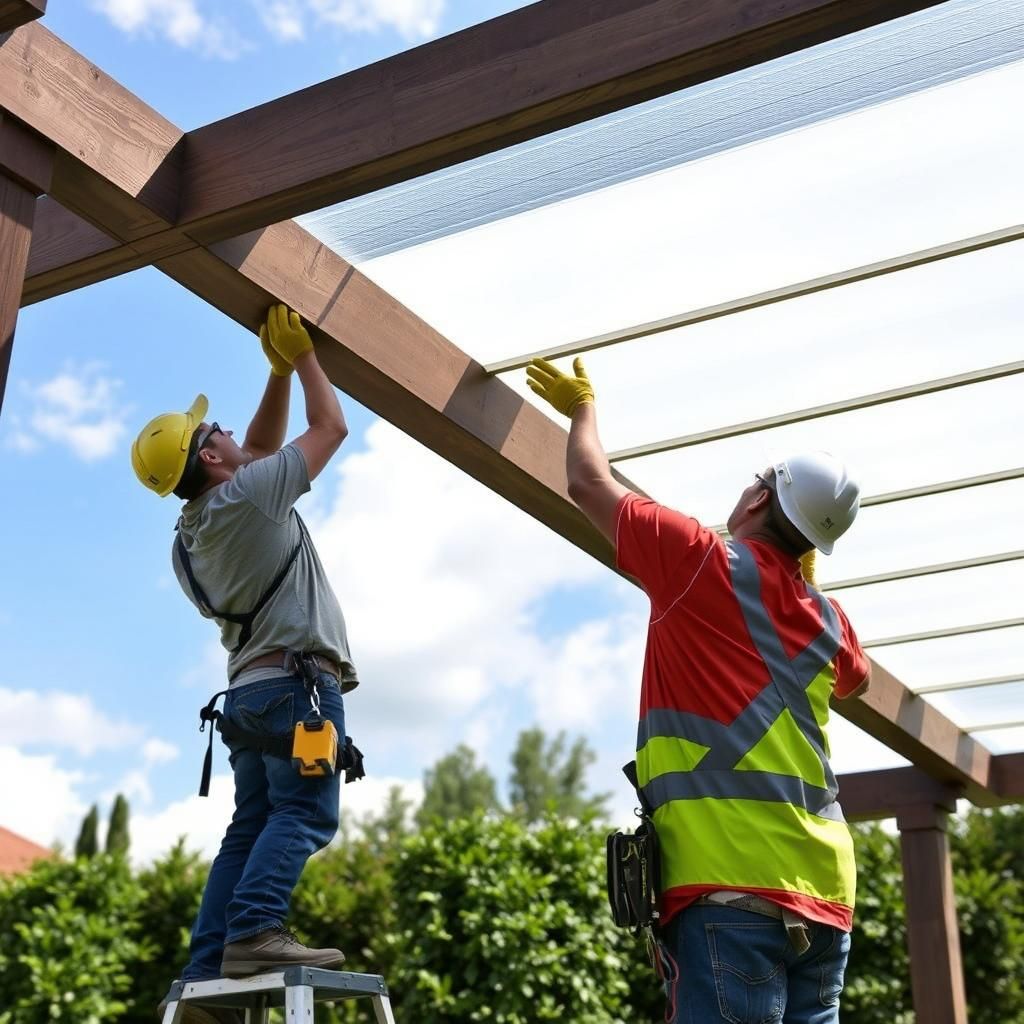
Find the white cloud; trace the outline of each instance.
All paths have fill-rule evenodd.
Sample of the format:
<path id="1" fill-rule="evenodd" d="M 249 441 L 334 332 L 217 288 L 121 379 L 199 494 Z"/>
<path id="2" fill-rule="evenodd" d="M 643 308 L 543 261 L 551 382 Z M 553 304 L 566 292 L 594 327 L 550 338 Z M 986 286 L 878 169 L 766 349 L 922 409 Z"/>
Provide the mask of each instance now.
<path id="1" fill-rule="evenodd" d="M 0 744 L 0 777 L 6 780 L 0 810 L 0 824 L 14 832 L 43 846 L 51 846 L 58 838 L 67 843 L 73 842 L 80 820 L 87 810 L 87 804 L 78 791 L 83 779 L 82 773 L 59 768 L 55 754 L 29 755 L 8 744 Z M 4 716 L 0 712 L 0 723 L 4 723 Z"/>
<path id="2" fill-rule="evenodd" d="M 148 765 L 162 764 L 176 759 L 180 753 L 179 747 L 158 738 L 152 738 L 144 743 L 142 750 L 144 762 Z"/>
<path id="3" fill-rule="evenodd" d="M 92 0 L 93 8 L 103 14 L 120 30 L 130 35 L 159 36 L 184 49 L 193 50 L 205 56 L 231 60 L 235 58 L 251 46 L 238 31 L 225 17 L 208 17 L 201 13 L 196 0 Z"/>
<path id="4" fill-rule="evenodd" d="M 219 774 L 212 777 L 209 797 L 202 798 L 194 794 L 173 803 L 154 813 L 133 813 L 131 821 L 131 854 L 136 863 L 147 863 L 165 853 L 183 835 L 189 849 L 198 850 L 206 859 L 212 859 L 218 851 L 226 828 L 234 812 L 234 783 L 231 774 Z M 417 806 L 422 800 L 422 785 L 419 781 L 393 776 L 368 776 L 361 781 L 341 786 L 341 813 L 355 827 L 369 815 L 379 813 L 384 806 L 390 789 L 395 785 L 400 788 L 404 797 Z"/>
<path id="5" fill-rule="evenodd" d="M 612 579 L 606 569 L 497 496 L 381 421 L 366 433 L 368 450 L 345 458 L 337 471 L 338 491 L 309 518 L 317 547 L 346 615 L 351 645 L 363 685 L 348 699 L 355 735 L 377 749 L 400 749 L 413 737 L 425 762 L 447 750 L 463 724 L 506 693 L 518 705 L 533 680 L 540 680 L 535 697 L 543 701 L 555 665 L 584 663 L 583 642 L 563 656 L 563 639 L 544 641 L 541 602 L 559 592 L 571 605 L 574 589 Z M 615 634 L 621 624 L 614 622 L 593 638 L 618 655 Z"/>
<path id="6" fill-rule="evenodd" d="M 437 32 L 445 7 L 445 0 L 310 0 L 310 6 L 321 20 L 335 24 L 349 31 L 376 32 L 383 28 L 392 28 L 408 39 L 429 37 Z"/>
<path id="7" fill-rule="evenodd" d="M 265 28 L 277 40 L 283 42 L 297 41 L 305 38 L 305 14 L 302 4 L 296 0 L 280 0 L 267 4 L 257 1 L 256 5 Z"/>
<path id="8" fill-rule="evenodd" d="M 48 749 L 69 749 L 86 756 L 104 750 L 119 749 L 140 739 L 142 732 L 138 726 L 125 721 L 112 719 L 96 708 L 88 697 L 64 692 L 39 693 L 33 690 L 15 690 L 0 687 L 0 743 L 42 746 Z"/>
<path id="9" fill-rule="evenodd" d="M 23 452 L 37 451 L 43 441 L 67 446 L 77 458 L 87 462 L 95 461 L 109 456 L 122 447 L 127 409 L 123 407 L 117 395 L 122 383 L 119 379 L 103 376 L 100 365 L 91 363 L 78 366 L 71 364 L 56 376 L 40 384 L 23 384 L 22 391 L 32 404 L 28 416 L 15 418 L 13 431 L 8 444 Z"/>

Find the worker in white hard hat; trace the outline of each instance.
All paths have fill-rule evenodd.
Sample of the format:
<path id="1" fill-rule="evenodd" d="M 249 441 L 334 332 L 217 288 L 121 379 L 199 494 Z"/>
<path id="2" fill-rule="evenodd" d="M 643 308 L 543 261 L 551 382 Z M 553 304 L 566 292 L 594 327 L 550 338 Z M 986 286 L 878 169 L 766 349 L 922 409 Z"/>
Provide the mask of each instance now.
<path id="1" fill-rule="evenodd" d="M 571 420 L 566 463 L 569 495 L 594 526 L 614 545 L 617 567 L 640 582 L 652 603 L 642 684 L 636 763 L 626 767 L 659 843 L 660 891 L 653 924 L 667 984 L 670 1022 L 779 1021 L 788 1024 L 835 1024 L 849 946 L 856 884 L 852 840 L 838 803 L 826 735 L 830 697 L 849 698 L 867 688 L 870 665 L 842 608 L 812 585 L 813 551 L 829 553 L 857 517 L 860 490 L 839 459 L 823 452 L 795 454 L 755 473 L 728 518 L 728 541 L 688 516 L 628 490 L 613 474 L 599 438 L 592 386 L 579 359 L 571 375 L 538 358 L 527 369 L 530 388 Z"/>
<path id="2" fill-rule="evenodd" d="M 357 685 L 342 612 L 308 532 L 294 507 L 346 438 L 347 428 L 336 392 L 319 363 L 309 334 L 296 313 L 279 304 L 271 308 L 259 336 L 271 370 L 266 390 L 241 446 L 217 422 L 207 421 L 207 399 L 200 394 L 187 412 L 159 415 L 142 429 L 132 447 L 132 464 L 140 483 L 162 497 L 172 493 L 184 500 L 172 550 L 172 565 L 186 595 L 205 617 L 216 620 L 228 657 L 224 712 L 212 710 L 219 693 L 201 713 L 212 737 L 214 724 L 231 751 L 236 809 L 209 875 L 191 938 L 190 959 L 181 976 L 183 982 L 242 976 L 290 966 L 337 967 L 345 958 L 339 949 L 307 949 L 285 927 L 291 893 L 309 856 L 331 842 L 339 823 L 339 776 L 330 757 L 311 774 L 293 767 L 292 754 L 299 723 L 316 725 L 318 736 L 346 737 L 343 695 Z M 303 389 L 308 429 L 284 445 L 293 370 Z M 184 1024 L 242 1024 L 240 1010 L 203 1009 L 184 1003 Z M 208 752 L 200 794 L 209 789 L 210 757 Z"/>

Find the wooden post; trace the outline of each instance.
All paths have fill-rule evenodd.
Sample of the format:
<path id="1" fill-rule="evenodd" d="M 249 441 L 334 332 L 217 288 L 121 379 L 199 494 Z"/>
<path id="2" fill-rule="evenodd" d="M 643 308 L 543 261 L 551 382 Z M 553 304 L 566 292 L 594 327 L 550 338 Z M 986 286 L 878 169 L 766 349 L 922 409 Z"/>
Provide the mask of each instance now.
<path id="1" fill-rule="evenodd" d="M 0 112 L 0 410 L 3 402 L 10 362 L 18 310 L 20 305 L 37 198 L 49 188 L 53 165 L 53 147 Z"/>
<path id="2" fill-rule="evenodd" d="M 907 807 L 898 814 L 897 823 L 900 831 L 913 998 L 916 1020 L 930 1024 L 967 1024 L 968 1019 L 947 827 L 948 811 L 956 807 L 930 803 Z"/>

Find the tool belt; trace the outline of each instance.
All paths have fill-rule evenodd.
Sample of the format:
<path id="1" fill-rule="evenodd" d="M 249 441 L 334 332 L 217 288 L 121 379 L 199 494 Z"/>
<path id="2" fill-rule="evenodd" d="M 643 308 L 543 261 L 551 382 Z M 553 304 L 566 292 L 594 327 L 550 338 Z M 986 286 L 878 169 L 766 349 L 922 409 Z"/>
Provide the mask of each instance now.
<path id="1" fill-rule="evenodd" d="M 700 904 L 725 906 L 758 914 L 781 921 L 785 928 L 789 941 L 796 953 L 803 954 L 810 946 L 810 937 L 807 921 L 799 915 L 771 901 L 752 894 L 726 890 L 721 890 L 701 896 L 696 902 Z"/>
<path id="2" fill-rule="evenodd" d="M 255 751 L 291 761 L 301 776 L 320 776 L 344 772 L 345 784 L 365 777 L 362 753 L 348 736 L 339 744 L 333 723 L 320 716 L 317 680 L 320 669 L 315 656 L 295 652 L 293 656 L 293 664 L 305 683 L 311 702 L 311 714 L 286 733 L 268 735 L 243 728 L 227 718 L 215 706 L 218 699 L 226 694 L 227 690 L 217 692 L 200 711 L 200 732 L 205 731 L 207 724 L 211 724 L 207 749 L 204 759 L 199 796 L 208 796 L 212 767 L 214 729 L 226 740 Z"/>
<path id="3" fill-rule="evenodd" d="M 659 917 L 660 881 L 660 851 L 652 817 L 652 811 L 638 785 L 635 760 L 624 766 L 623 771 L 637 792 L 640 804 L 636 814 L 642 821 L 632 834 L 617 831 L 609 836 L 607 842 L 607 884 L 609 903 L 616 926 L 633 928 L 637 933 L 654 925 Z"/>

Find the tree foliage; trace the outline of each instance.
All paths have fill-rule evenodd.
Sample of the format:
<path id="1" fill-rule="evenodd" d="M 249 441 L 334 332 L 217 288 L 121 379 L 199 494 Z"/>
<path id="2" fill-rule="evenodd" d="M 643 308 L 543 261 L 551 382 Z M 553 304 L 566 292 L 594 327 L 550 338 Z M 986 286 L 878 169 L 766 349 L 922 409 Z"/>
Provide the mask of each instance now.
<path id="1" fill-rule="evenodd" d="M 434 820 L 450 820 L 470 816 L 479 811 L 485 812 L 498 809 L 495 780 L 486 767 L 477 764 L 475 751 L 463 743 L 425 772 L 424 800 L 417 814 L 417 821 L 423 826 Z"/>
<path id="2" fill-rule="evenodd" d="M 126 856 L 130 846 L 129 823 L 129 806 L 125 797 L 119 793 L 116 797 L 111 812 L 105 846 L 106 853 L 115 855 Z"/>
<path id="3" fill-rule="evenodd" d="M 94 857 L 99 849 L 97 836 L 99 815 L 97 805 L 94 804 L 83 820 L 75 846 L 75 857 Z"/>
<path id="4" fill-rule="evenodd" d="M 148 955 L 139 935 L 138 914 L 143 892 L 123 858 L 78 856 L 74 861 L 39 860 L 30 871 L 0 883 L 0 1024 L 52 1024 L 58 1022 L 89 1024 L 123 1020 L 132 1003 L 134 969 Z"/>
<path id="5" fill-rule="evenodd" d="M 477 813 L 411 828 L 409 806 L 396 788 L 379 813 L 346 830 L 338 841 L 310 861 L 292 901 L 292 920 L 303 939 L 314 945 L 341 945 L 351 970 L 381 973 L 389 980 L 398 1018 L 433 1024 L 542 1022 L 548 1020 L 630 1024 L 660 1019 L 665 1004 L 640 940 L 612 926 L 604 891 L 604 828 L 551 812 L 532 824 L 518 814 Z M 106 1023 L 144 1024 L 187 958 L 188 930 L 197 910 L 207 866 L 180 843 L 158 862 L 134 873 L 125 857 L 106 855 L 40 861 L 27 872 L 0 882 L 0 1024 Z M 972 811 L 956 821 L 951 835 L 966 986 L 972 1024 L 1024 1024 L 1024 924 L 1021 920 L 1024 808 L 1007 811 Z M 860 878 L 855 931 L 843 1002 L 843 1024 L 913 1024 L 898 836 L 875 824 L 854 827 Z M 366 1018 L 366 1007 L 351 1002 L 318 1009 L 317 1024 L 353 1024 Z"/>
<path id="6" fill-rule="evenodd" d="M 433 824 L 405 841 L 394 869 L 395 927 L 391 940 L 396 949 L 392 983 L 401 999 L 401 1017 L 443 1024 L 485 1019 L 506 1024 L 531 1024 L 542 1021 L 599 1024 L 630 1018 L 629 965 L 621 938 L 612 925 L 605 901 L 600 837 L 591 826 L 569 826 L 554 816 L 533 829 L 512 818 L 497 819 L 478 816 Z"/>
<path id="7" fill-rule="evenodd" d="M 566 751 L 566 735 L 562 731 L 550 742 L 541 728 L 534 728 L 521 731 L 511 758 L 512 766 L 509 787 L 509 796 L 513 814 L 527 822 L 539 821 L 549 811 L 576 820 L 606 815 L 607 794 L 586 796 L 586 770 L 597 758 L 584 739 L 579 736 Z"/>

